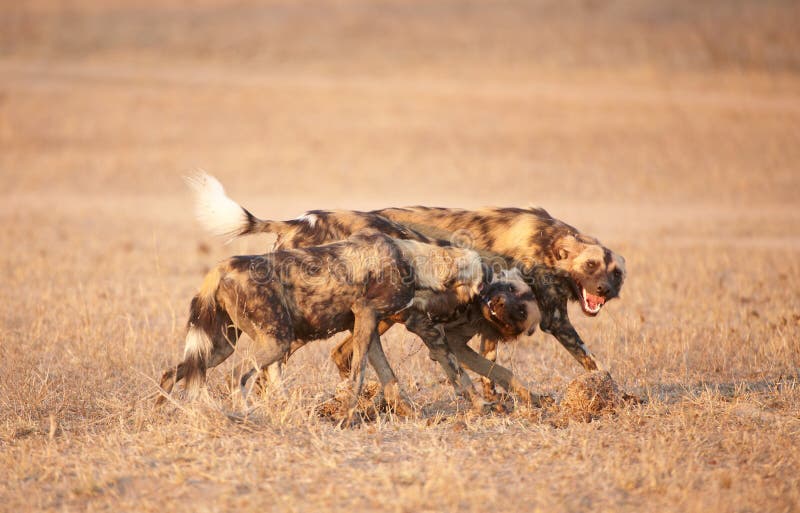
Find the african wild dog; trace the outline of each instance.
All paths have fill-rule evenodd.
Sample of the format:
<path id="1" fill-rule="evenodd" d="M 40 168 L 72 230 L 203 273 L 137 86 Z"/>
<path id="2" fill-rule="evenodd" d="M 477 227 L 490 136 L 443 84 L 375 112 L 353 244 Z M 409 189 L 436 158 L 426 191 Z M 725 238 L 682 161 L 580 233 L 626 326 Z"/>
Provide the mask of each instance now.
<path id="1" fill-rule="evenodd" d="M 452 246 L 449 242 L 430 238 L 375 214 L 360 212 L 341 211 L 335 213 L 319 211 L 310 212 L 298 219 L 286 221 L 265 221 L 257 218 L 226 195 L 223 187 L 215 178 L 205 174 L 201 174 L 187 180 L 196 193 L 197 216 L 207 229 L 219 235 L 237 236 L 247 234 L 256 226 L 260 230 L 274 230 L 279 234 L 274 249 L 280 249 L 304 247 L 326 241 L 330 242 L 350 235 L 349 229 L 371 229 L 388 232 L 400 238 L 427 242 L 446 247 Z M 443 338 L 422 336 L 423 340 L 431 351 L 431 357 L 439 362 L 460 394 L 470 398 L 475 408 L 485 403 L 473 397 L 471 384 L 458 366 L 454 375 L 453 365 L 441 356 L 443 348 L 431 349 L 431 342 L 435 339 L 440 342 Z M 379 343 L 375 349 L 371 347 L 369 357 L 373 367 L 384 375 L 380 376 L 385 389 L 400 390 Z M 460 350 L 470 352 L 471 368 L 484 376 L 489 376 L 489 369 L 494 369 L 494 375 L 501 371 L 506 375 L 512 375 L 509 371 L 482 357 L 465 344 Z M 348 339 L 346 344 L 338 346 L 331 354 L 343 377 L 350 374 L 350 364 L 352 353 Z M 537 404 L 541 402 L 541 396 L 529 392 L 516 382 L 515 393 L 525 400 Z M 380 333 L 385 332 L 395 321 L 387 319 L 379 324 Z M 279 363 L 269 370 L 272 378 L 280 374 Z M 412 321 L 406 328 L 414 330 L 418 324 Z M 250 376 L 248 372 L 242 379 L 243 384 Z M 514 335 L 506 335 L 502 339 L 511 339 Z M 437 329 L 441 332 L 443 326 L 439 325 Z"/>
<path id="2" fill-rule="evenodd" d="M 225 195 L 222 185 L 212 177 L 202 174 L 192 184 L 197 193 L 198 218 L 213 232 L 232 236 L 259 233 L 275 233 L 278 237 L 276 247 L 302 247 L 307 244 L 347 236 L 352 228 L 368 226 L 381 230 L 382 226 L 402 237 L 442 244 L 452 241 L 457 245 L 474 248 L 493 266 L 519 267 L 535 294 L 542 317 L 541 328 L 555 337 L 586 370 L 598 368 L 596 361 L 570 322 L 567 311 L 568 300 L 579 301 L 584 314 L 596 316 L 605 302 L 618 296 L 625 277 L 625 263 L 622 257 L 573 227 L 554 218 L 542 209 L 496 208 L 473 211 L 454 209 L 421 207 L 384 209 L 370 212 L 344 211 L 311 211 L 296 219 L 288 221 L 271 221 L 259 219 Z M 334 358 L 340 368 L 348 362 L 350 339 L 346 339 L 334 352 Z M 492 362 L 496 357 L 496 340 L 482 336 L 481 350 Z M 493 397 L 494 390 L 491 382 L 485 382 L 486 394 Z"/>
<path id="3" fill-rule="evenodd" d="M 542 314 L 541 330 L 553 335 L 587 371 L 599 368 L 597 362 L 570 322 L 567 309 L 567 301 L 578 301 L 584 314 L 591 317 L 596 316 L 607 301 L 618 297 L 626 275 L 624 258 L 601 244 L 598 240 L 555 218 L 542 208 L 487 208 L 475 211 L 446 208 L 412 207 L 408 208 L 388 208 L 372 212 L 431 238 L 448 235 L 461 246 L 470 247 L 480 252 L 503 257 L 507 263 L 521 270 L 534 291 Z M 484 336 L 481 342 L 482 353 L 493 362 L 496 358 L 496 341 Z M 484 381 L 487 396 L 495 396 L 494 387 L 490 381 Z"/>
<path id="4" fill-rule="evenodd" d="M 459 303 L 469 302 L 478 292 L 484 277 L 478 255 L 470 250 L 437 247 L 413 241 L 398 241 L 378 232 L 358 234 L 344 241 L 302 249 L 282 250 L 258 256 L 237 256 L 221 263 L 209 272 L 191 304 L 184 359 L 176 368 L 166 370 L 160 383 L 168 394 L 178 380 L 185 379 L 190 397 L 196 397 L 205 379 L 205 370 L 223 362 L 232 352 L 241 332 L 245 332 L 264 352 L 264 364 L 268 365 L 288 357 L 293 344 L 325 338 L 340 331 L 351 330 L 353 334 L 353 365 L 350 374 L 354 392 L 353 406 L 361 390 L 366 353 L 377 338 L 378 321 L 411 306 L 417 290 L 450 291 Z M 449 265 L 436 265 L 440 259 L 450 260 Z M 347 420 L 354 414 L 351 407 Z"/>
<path id="5" fill-rule="evenodd" d="M 456 238 L 462 246 L 503 256 L 510 260 L 526 274 L 537 264 L 565 271 L 571 279 L 572 299 L 580 302 L 583 312 L 589 316 L 597 315 L 605 302 L 618 296 L 625 276 L 625 263 L 624 258 L 605 247 L 596 239 L 581 233 L 575 228 L 553 217 L 542 208 L 487 208 L 475 211 L 446 208 L 412 207 L 408 208 L 388 208 L 372 212 L 431 238 Z"/>
<path id="6" fill-rule="evenodd" d="M 443 290 L 419 289 L 409 307 L 379 322 L 378 330 L 381 335 L 395 323 L 401 323 L 412 333 L 418 335 L 429 349 L 431 357 L 442 365 L 456 393 L 470 400 L 474 409 L 481 412 L 488 404 L 476 392 L 468 375 L 464 373 L 458 361 L 448 360 L 456 355 L 469 362 L 469 369 L 478 369 L 488 376 L 493 376 L 502 386 L 535 405 L 550 401 L 549 397 L 531 393 L 507 370 L 477 355 L 466 344 L 474 335 L 481 334 L 496 340 L 510 340 L 523 333 L 532 333 L 541 319 L 533 293 L 516 269 L 495 274 L 484 267 L 485 274 L 480 292 L 470 302 L 465 302 L 451 289 Z M 410 414 L 410 408 L 401 397 L 397 387 L 397 380 L 379 344 L 370 347 L 370 361 L 385 389 L 389 388 L 395 412 L 400 415 Z M 348 361 L 339 365 L 341 377 L 348 377 L 352 352 L 337 356 Z M 240 378 L 242 388 L 257 369 L 252 369 Z M 451 343 L 452 334 L 456 334 L 458 345 Z M 268 368 L 273 380 L 276 369 Z"/>
<path id="7" fill-rule="evenodd" d="M 482 357 L 468 346 L 468 342 L 476 335 L 499 341 L 511 340 L 524 333 L 529 335 L 535 330 L 541 319 L 535 296 L 517 269 L 502 271 L 490 281 L 473 301 L 466 305 L 454 308 L 446 293 L 437 293 L 426 291 L 417 294 L 417 298 L 425 296 L 426 300 L 418 313 L 423 319 L 433 321 L 420 329 L 413 325 L 414 318 L 409 319 L 409 312 L 405 311 L 381 322 L 378 333 L 383 334 L 395 322 L 403 323 L 412 332 L 418 335 L 430 348 L 433 344 L 427 339 L 444 337 L 449 348 L 461 364 L 474 371 L 497 382 L 504 388 L 530 404 L 539 406 L 553 402 L 549 396 L 532 393 L 507 369 Z M 332 356 L 342 376 L 346 376 L 350 368 L 352 353 L 339 345 L 334 349 Z M 480 407 L 487 404 L 473 398 L 473 407 Z"/>

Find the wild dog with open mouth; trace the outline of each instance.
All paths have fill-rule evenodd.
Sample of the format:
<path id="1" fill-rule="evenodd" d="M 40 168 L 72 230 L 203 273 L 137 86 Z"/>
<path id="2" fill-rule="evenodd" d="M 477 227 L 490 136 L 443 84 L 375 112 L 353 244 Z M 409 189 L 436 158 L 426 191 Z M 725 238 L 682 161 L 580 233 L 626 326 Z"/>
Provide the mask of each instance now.
<path id="1" fill-rule="evenodd" d="M 480 412 L 487 404 L 476 392 L 468 375 L 464 373 L 458 362 L 464 360 L 469 369 L 491 377 L 505 388 L 527 401 L 537 406 L 551 401 L 550 397 L 532 393 L 506 369 L 481 357 L 466 344 L 477 333 L 500 341 L 510 340 L 524 333 L 531 334 L 540 323 L 540 315 L 533 293 L 517 269 L 494 274 L 484 268 L 485 273 L 480 293 L 467 303 L 453 290 L 419 289 L 408 307 L 380 322 L 378 332 L 383 335 L 394 323 L 401 323 L 412 333 L 418 335 L 429 349 L 431 358 L 440 363 L 458 394 L 470 400 L 474 409 Z M 381 349 L 377 355 L 369 354 L 370 360 L 385 388 L 398 382 Z M 352 352 L 333 354 L 342 377 L 347 377 L 350 369 Z M 402 415 L 408 413 L 406 404 L 397 400 L 399 391 L 393 396 L 395 412 Z M 240 381 L 242 388 L 255 372 L 255 367 L 243 375 Z M 268 370 L 274 380 L 276 370 L 263 365 L 260 370 Z M 457 361 L 449 360 L 455 354 Z"/>
<path id="2" fill-rule="evenodd" d="M 419 207 L 389 208 L 371 212 L 393 221 L 429 238 L 455 239 L 460 246 L 507 257 L 527 276 L 535 265 L 539 264 L 563 271 L 569 276 L 572 293 L 567 299 L 578 301 L 584 313 L 589 316 L 597 316 L 605 302 L 618 296 L 625 277 L 625 259 L 602 245 L 598 240 L 555 218 L 541 208 L 486 208 L 474 211 L 458 209 Z"/>
<path id="3" fill-rule="evenodd" d="M 587 371 L 599 368 L 597 362 L 570 322 L 567 309 L 567 301 L 577 301 L 586 316 L 595 317 L 607 301 L 618 297 L 626 275 L 624 258 L 601 244 L 598 240 L 555 218 L 542 208 L 487 208 L 475 211 L 446 208 L 412 207 L 408 208 L 388 208 L 372 212 L 431 238 L 450 236 L 461 246 L 475 249 L 483 254 L 503 256 L 507 264 L 519 268 L 534 291 L 542 315 L 541 330 L 553 335 Z M 496 361 L 497 342 L 484 336 L 481 341 L 481 351 L 488 360 Z M 485 393 L 490 397 L 496 395 L 491 381 L 484 381 Z"/>
<path id="4" fill-rule="evenodd" d="M 315 244 L 334 241 L 352 234 L 350 230 L 376 230 L 391 234 L 401 239 L 427 242 L 445 247 L 451 246 L 450 242 L 433 239 L 372 213 L 348 211 L 311 211 L 299 218 L 287 221 L 272 221 L 259 219 L 227 196 L 221 183 L 208 174 L 199 174 L 186 180 L 196 193 L 196 216 L 206 228 L 216 234 L 234 237 L 254 233 L 276 233 L 278 237 L 273 249 L 300 248 Z M 459 394 L 469 398 L 477 409 L 486 403 L 475 398 L 470 380 L 457 366 L 454 376 L 453 365 L 448 365 L 442 355 L 443 348 L 434 346 L 441 342 L 441 337 L 431 335 L 430 326 L 424 326 L 413 319 L 398 318 L 394 320 L 386 319 L 379 324 L 379 333 L 382 334 L 396 322 L 406 323 L 408 330 L 416 330 L 431 351 L 431 357 L 440 363 Z M 471 362 L 469 367 L 485 377 L 495 374 L 506 376 L 503 383 L 514 383 L 514 392 L 524 400 L 537 404 L 547 400 L 526 390 L 509 371 L 475 353 L 467 344 L 457 349 Z M 369 358 L 371 364 L 378 373 L 384 388 L 386 397 L 400 397 L 399 386 L 379 344 L 376 349 L 370 349 Z M 349 338 L 332 352 L 332 357 L 343 377 L 349 376 L 351 371 L 352 350 Z M 269 368 L 270 379 L 277 380 L 281 373 L 279 362 Z M 244 385 L 255 371 L 243 375 L 241 383 L 244 394 Z M 411 411 L 399 398 L 396 402 L 402 411 Z M 525 330 L 504 335 L 503 340 L 511 339 Z M 441 334 L 443 327 L 440 323 L 435 329 Z"/>
<path id="5" fill-rule="evenodd" d="M 406 328 L 419 336 L 430 348 L 440 336 L 445 339 L 448 347 L 463 365 L 475 372 L 494 381 L 523 400 L 535 406 L 541 406 L 553 402 L 549 396 L 532 393 L 507 369 L 481 356 L 468 346 L 468 342 L 477 335 L 499 341 L 510 341 L 524 333 L 530 335 L 542 320 L 534 294 L 517 269 L 503 271 L 494 276 L 475 299 L 467 305 L 457 306 L 447 292 L 422 291 L 417 293 L 415 301 L 419 304 L 416 312 L 403 311 L 380 323 L 378 333 L 383 334 L 396 322 L 405 324 Z M 343 378 L 347 375 L 351 366 L 352 352 L 342 349 L 349 347 L 338 345 L 331 354 Z M 473 399 L 473 406 L 477 409 L 487 404 L 482 401 Z M 415 325 L 422 320 L 421 326 Z"/>
<path id="6" fill-rule="evenodd" d="M 482 286 L 483 274 L 478 255 L 472 251 L 456 248 L 442 248 L 412 241 L 398 241 L 378 232 L 358 234 L 344 241 L 302 249 L 284 250 L 256 256 L 237 256 L 221 263 L 208 273 L 199 292 L 192 301 L 183 362 L 163 374 L 160 385 L 168 394 L 179 380 L 185 379 L 190 397 L 196 397 L 205 380 L 206 370 L 220 364 L 231 355 L 241 332 L 245 332 L 264 351 L 263 364 L 269 365 L 288 357 L 294 344 L 325 338 L 340 331 L 351 330 L 353 340 L 353 365 L 350 374 L 354 392 L 353 405 L 346 420 L 350 422 L 362 384 L 366 353 L 378 338 L 377 328 L 379 320 L 407 309 L 412 303 L 418 290 L 449 291 L 459 304 L 470 302 Z M 448 265 L 440 265 L 442 259 L 450 261 Z"/>
<path id="7" fill-rule="evenodd" d="M 596 316 L 606 302 L 618 296 L 625 278 L 625 259 L 573 227 L 552 217 L 544 209 L 490 208 L 474 211 L 455 209 L 419 207 L 386 209 L 369 212 L 347 211 L 310 211 L 294 220 L 280 221 L 261 220 L 226 196 L 221 184 L 210 175 L 201 175 L 189 183 L 196 191 L 198 217 L 211 232 L 235 236 L 259 233 L 277 233 L 277 247 L 297 247 L 350 234 L 350 229 L 368 226 L 381 230 L 381 226 L 402 237 L 440 244 L 454 244 L 478 250 L 491 267 L 518 267 L 535 293 L 541 314 L 541 329 L 553 335 L 586 370 L 598 369 L 597 362 L 570 322 L 566 302 L 578 300 L 585 315 Z M 332 353 L 338 365 L 347 365 L 350 339 L 346 339 Z M 482 336 L 481 351 L 491 361 L 496 360 L 496 341 Z M 490 381 L 485 381 L 486 396 L 494 397 L 494 387 Z"/>

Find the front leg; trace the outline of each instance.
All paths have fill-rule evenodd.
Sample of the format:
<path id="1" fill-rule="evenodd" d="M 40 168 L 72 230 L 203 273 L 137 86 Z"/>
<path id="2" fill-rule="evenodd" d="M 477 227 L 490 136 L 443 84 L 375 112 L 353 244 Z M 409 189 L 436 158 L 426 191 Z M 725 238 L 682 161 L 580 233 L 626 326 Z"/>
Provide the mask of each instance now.
<path id="1" fill-rule="evenodd" d="M 378 332 L 378 318 L 374 309 L 364 300 L 357 303 L 352 308 L 355 317 L 352 335 L 352 358 L 350 370 L 351 391 L 352 395 L 347 415 L 342 421 L 341 426 L 353 426 L 363 384 L 365 367 L 367 360 L 367 353 L 372 343 L 380 343 Z"/>
<path id="2" fill-rule="evenodd" d="M 540 327 L 543 332 L 553 335 L 570 354 L 589 372 L 599 368 L 594 356 L 582 340 L 568 318 L 566 298 L 559 298 L 558 302 L 540 302 L 540 309 L 542 316 Z"/>
<path id="3" fill-rule="evenodd" d="M 450 347 L 457 357 L 459 361 L 469 369 L 496 382 L 505 389 L 520 398 L 525 402 L 537 407 L 540 407 L 552 404 L 553 400 L 549 396 L 532 393 L 528 389 L 520 380 L 515 377 L 511 371 L 499 365 L 484 358 L 473 350 L 465 343 L 451 343 Z"/>
<path id="4" fill-rule="evenodd" d="M 486 338 L 485 336 L 481 335 L 480 340 L 480 353 L 485 359 L 495 364 L 497 360 L 498 341 L 493 339 Z M 501 396 L 497 391 L 495 383 L 489 378 L 481 375 L 484 397 L 487 401 L 498 402 L 502 400 Z"/>
<path id="5" fill-rule="evenodd" d="M 350 375 L 353 346 L 353 337 L 350 335 L 335 346 L 331 353 L 331 357 L 337 367 L 339 373 L 342 378 L 346 378 Z M 393 321 L 389 320 L 381 320 L 378 326 L 378 334 L 383 335 L 393 325 Z"/>
<path id="6" fill-rule="evenodd" d="M 438 362 L 444 371 L 449 381 L 454 388 L 456 393 L 470 401 L 475 411 L 482 412 L 487 404 L 477 392 L 471 380 L 459 363 L 456 357 L 450 349 L 446 341 L 443 327 L 430 320 L 425 314 L 414 312 L 404 322 L 407 329 L 420 337 L 428 348 L 431 358 Z"/>
<path id="7" fill-rule="evenodd" d="M 570 354 L 588 371 L 598 370 L 599 366 L 592 353 L 575 330 L 570 321 L 567 309 L 567 299 L 570 295 L 570 287 L 565 279 L 558 279 L 548 275 L 536 276 L 531 286 L 535 295 L 542 317 L 539 327 L 546 333 L 553 335 Z"/>
<path id="8" fill-rule="evenodd" d="M 409 416 L 413 414 L 414 409 L 402 391 L 396 377 L 387 360 L 380 341 L 370 346 L 367 355 L 370 365 L 374 368 L 382 386 L 386 403 L 398 416 Z M 341 377 L 346 378 L 350 375 L 353 346 L 353 336 L 351 335 L 338 344 L 331 352 L 331 357 L 336 365 Z M 393 321 L 382 319 L 378 325 L 378 334 L 383 335 L 393 325 Z"/>
<path id="9" fill-rule="evenodd" d="M 584 368 L 585 370 L 590 371 L 597 370 L 599 366 L 594 356 L 588 348 L 583 342 L 574 328 L 571 325 L 563 327 L 559 327 L 555 331 L 551 332 L 556 338 Z"/>

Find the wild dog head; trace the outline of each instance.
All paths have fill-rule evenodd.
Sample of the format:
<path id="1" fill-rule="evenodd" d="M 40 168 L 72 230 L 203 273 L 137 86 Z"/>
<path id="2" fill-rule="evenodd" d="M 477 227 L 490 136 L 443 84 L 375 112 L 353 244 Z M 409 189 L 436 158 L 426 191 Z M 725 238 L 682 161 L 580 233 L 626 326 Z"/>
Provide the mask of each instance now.
<path id="1" fill-rule="evenodd" d="M 521 273 L 515 269 L 500 272 L 480 293 L 482 315 L 506 338 L 513 338 L 523 333 L 532 334 L 542 318 L 532 290 L 525 282 Z"/>
<path id="2" fill-rule="evenodd" d="M 554 243 L 552 249 L 556 267 L 566 271 L 572 279 L 572 287 L 575 298 L 581 305 L 583 312 L 589 316 L 597 315 L 606 301 L 618 297 L 626 275 L 624 258 L 602 245 L 596 239 L 578 234 L 569 234 L 557 239 Z"/>

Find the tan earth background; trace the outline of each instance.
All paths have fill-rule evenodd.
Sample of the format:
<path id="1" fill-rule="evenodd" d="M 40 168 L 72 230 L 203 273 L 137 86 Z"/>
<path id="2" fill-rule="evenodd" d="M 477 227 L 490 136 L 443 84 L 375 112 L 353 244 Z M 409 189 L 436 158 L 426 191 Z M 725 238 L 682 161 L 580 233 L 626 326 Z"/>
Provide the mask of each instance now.
<path id="1" fill-rule="evenodd" d="M 797 511 L 800 506 L 800 206 L 800 4 L 792 1 L 367 1 L 164 2 L 123 0 L 54 2 L 33 0 L 0 6 L 0 391 L 0 511 L 742 511 Z M 621 295 L 592 320 L 571 309 L 577 329 L 623 389 L 647 399 L 588 423 L 554 424 L 523 404 L 506 414 L 471 415 L 417 340 L 397 326 L 383 339 L 389 358 L 420 414 L 408 421 L 385 417 L 344 432 L 313 410 L 340 382 L 327 354 L 336 340 L 316 342 L 298 352 L 286 368 L 287 399 L 265 393 L 247 423 L 180 401 L 156 412 L 152 407 L 158 375 L 181 357 L 188 303 L 208 267 L 231 254 L 263 252 L 272 241 L 262 236 L 225 245 L 200 230 L 182 177 L 200 168 L 219 177 L 231 195 L 261 217 L 286 219 L 313 208 L 372 208 L 416 204 L 471 207 L 540 205 L 626 256 L 629 276 Z M 536 391 L 559 394 L 582 370 L 551 336 L 539 333 L 502 347 L 499 358 Z M 240 351 L 208 376 L 211 393 L 226 409 L 238 407 L 230 382 L 247 363 L 250 347 L 244 340 Z"/>

